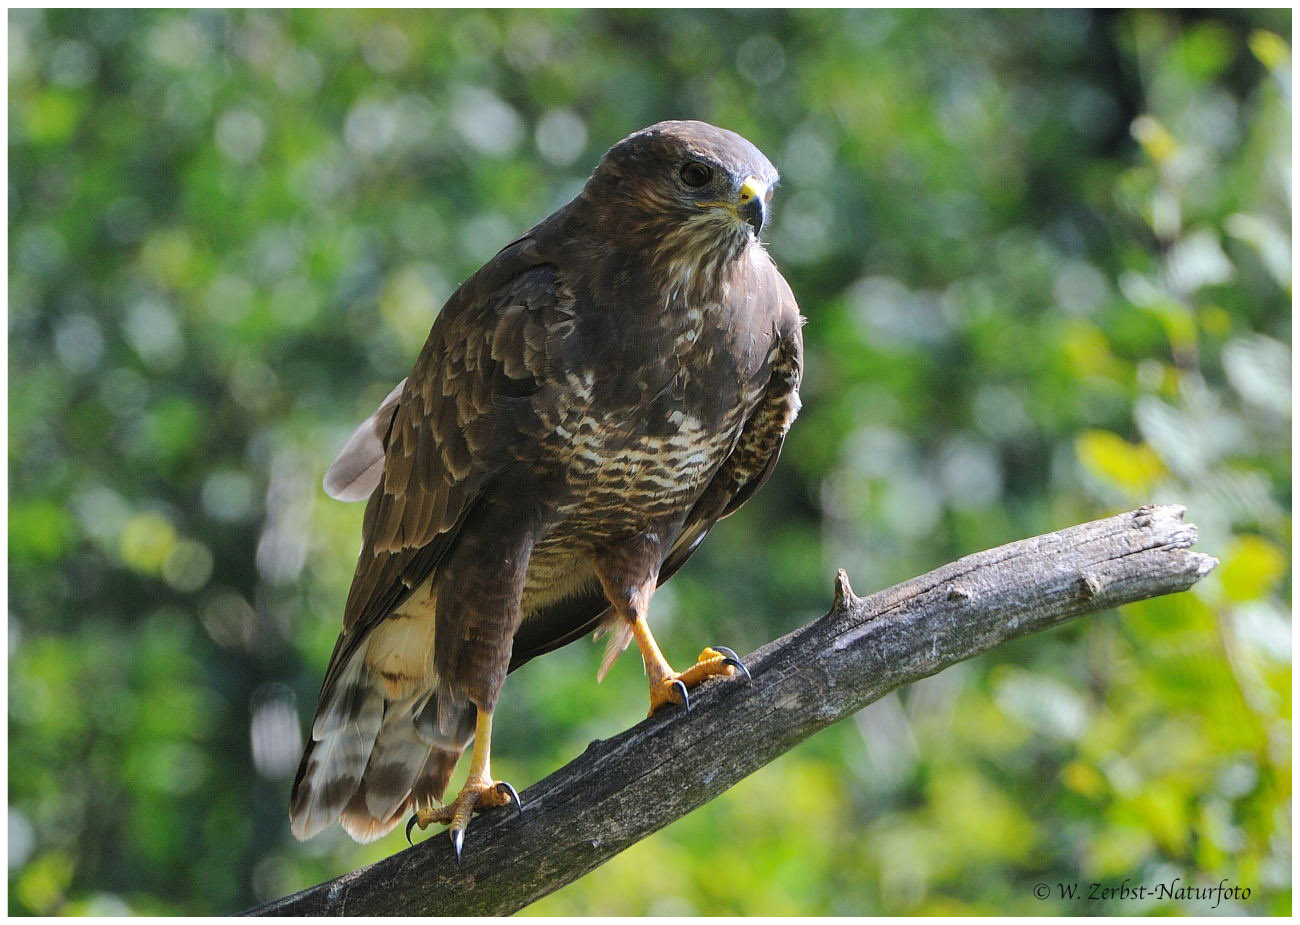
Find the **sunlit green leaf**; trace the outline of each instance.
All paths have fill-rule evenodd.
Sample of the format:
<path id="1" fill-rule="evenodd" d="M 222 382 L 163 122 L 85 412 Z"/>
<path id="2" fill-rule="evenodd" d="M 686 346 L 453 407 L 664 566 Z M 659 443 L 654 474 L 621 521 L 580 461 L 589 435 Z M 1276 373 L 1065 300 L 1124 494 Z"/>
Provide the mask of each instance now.
<path id="1" fill-rule="evenodd" d="M 34 499 L 10 505 L 9 513 L 9 531 L 8 536 L 10 555 L 17 557 L 32 557 L 40 559 L 54 559 L 63 552 L 71 534 L 71 524 L 66 510 L 47 500 Z"/>
<path id="2" fill-rule="evenodd" d="M 1132 444 L 1117 435 L 1107 431 L 1091 430 L 1080 435 L 1076 441 L 1076 451 L 1084 467 L 1094 475 L 1137 495 L 1147 489 L 1166 472 L 1159 457 L 1145 444 Z"/>
<path id="3" fill-rule="evenodd" d="M 1235 538 L 1232 545 L 1223 555 L 1219 577 L 1226 595 L 1231 599 L 1241 601 L 1254 599 L 1260 597 L 1271 588 L 1285 572 L 1288 564 L 1287 558 L 1280 549 L 1262 537 L 1246 534 Z"/>

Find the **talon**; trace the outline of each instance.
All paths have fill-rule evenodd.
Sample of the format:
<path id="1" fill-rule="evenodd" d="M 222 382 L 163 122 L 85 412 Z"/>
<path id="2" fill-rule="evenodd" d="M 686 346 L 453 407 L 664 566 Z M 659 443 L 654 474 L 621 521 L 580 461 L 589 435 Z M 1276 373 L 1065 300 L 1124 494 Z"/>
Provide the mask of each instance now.
<path id="1" fill-rule="evenodd" d="M 681 701 L 687 712 L 690 712 L 690 702 L 687 687 L 680 679 L 674 679 L 672 683 L 675 688 L 680 691 Z"/>
<path id="2" fill-rule="evenodd" d="M 752 678 L 743 663 L 736 659 L 728 657 L 724 657 L 723 664 L 737 668 L 746 678 L 748 682 L 752 682 Z"/>
<path id="3" fill-rule="evenodd" d="M 515 788 L 509 782 L 501 781 L 496 784 L 495 788 L 498 793 L 503 796 L 508 794 L 512 800 L 518 814 L 522 812 L 522 804 Z"/>
<path id="4" fill-rule="evenodd" d="M 723 664 L 734 666 L 746 677 L 747 681 L 752 682 L 752 677 L 746 667 L 735 652 L 728 647 L 715 645 L 711 647 L 723 656 Z"/>
<path id="5" fill-rule="evenodd" d="M 437 821 L 438 816 L 430 806 L 416 810 L 408 821 L 405 832 L 408 843 L 413 846 L 413 842 L 411 838 L 412 830 L 417 826 L 423 831 L 432 821 Z"/>
<path id="6" fill-rule="evenodd" d="M 490 771 L 491 714 L 480 710 L 476 723 L 474 750 L 469 777 L 455 799 L 441 808 L 423 807 L 416 811 L 406 826 L 406 836 L 410 843 L 412 829 L 418 825 L 422 830 L 432 823 L 447 824 L 457 863 L 461 862 L 465 832 L 475 813 L 499 806 L 505 806 L 512 798 L 517 807 L 521 805 L 517 791 L 507 782 L 494 780 Z"/>

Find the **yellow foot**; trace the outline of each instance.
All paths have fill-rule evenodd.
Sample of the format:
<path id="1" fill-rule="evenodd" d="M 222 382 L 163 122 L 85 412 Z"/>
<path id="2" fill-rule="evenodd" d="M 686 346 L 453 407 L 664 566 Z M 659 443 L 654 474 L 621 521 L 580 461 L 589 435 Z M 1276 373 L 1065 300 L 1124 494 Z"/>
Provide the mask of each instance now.
<path id="1" fill-rule="evenodd" d="M 669 674 L 650 685 L 650 716 L 666 704 L 682 704 L 689 710 L 688 690 L 710 677 L 718 675 L 729 677 L 741 671 L 748 680 L 749 673 L 733 650 L 723 646 L 705 648 L 700 654 L 695 664 L 683 672 Z"/>
<path id="2" fill-rule="evenodd" d="M 517 808 L 522 807 L 517 793 L 509 783 L 489 780 L 479 782 L 469 781 L 451 803 L 439 808 L 426 807 L 418 809 L 408 822 L 406 830 L 407 839 L 410 843 L 412 830 L 416 825 L 422 830 L 432 823 L 449 825 L 449 832 L 455 851 L 457 862 L 460 863 L 464 834 L 473 813 L 513 803 Z"/>

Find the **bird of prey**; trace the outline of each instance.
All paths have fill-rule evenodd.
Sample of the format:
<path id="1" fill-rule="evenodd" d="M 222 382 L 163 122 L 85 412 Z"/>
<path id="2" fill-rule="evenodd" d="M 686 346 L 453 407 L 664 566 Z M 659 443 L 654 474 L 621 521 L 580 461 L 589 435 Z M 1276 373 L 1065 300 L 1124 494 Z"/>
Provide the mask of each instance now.
<path id="1" fill-rule="evenodd" d="M 473 812 L 519 801 L 512 787 L 493 779 L 490 766 L 492 716 L 508 671 L 594 630 L 611 634 L 601 673 L 635 639 L 648 675 L 651 713 L 670 703 L 685 704 L 688 687 L 743 667 L 728 648 L 708 648 L 681 674 L 667 663 L 646 623 L 653 590 L 679 570 L 718 519 L 740 507 L 769 476 L 799 405 L 802 354 L 801 320 L 793 294 L 759 239 L 778 173 L 757 147 L 735 133 L 700 122 L 673 120 L 633 133 L 609 149 L 575 199 L 507 246 L 458 288 L 439 313 L 411 373 L 353 435 L 325 477 L 326 492 L 346 500 L 367 499 L 361 553 L 291 799 L 291 831 L 305 839 L 336 821 L 358 842 L 379 838 L 413 810 L 411 825 L 448 824 L 458 857 Z M 458 758 L 474 743 L 469 779 L 450 805 L 438 806 Z"/>

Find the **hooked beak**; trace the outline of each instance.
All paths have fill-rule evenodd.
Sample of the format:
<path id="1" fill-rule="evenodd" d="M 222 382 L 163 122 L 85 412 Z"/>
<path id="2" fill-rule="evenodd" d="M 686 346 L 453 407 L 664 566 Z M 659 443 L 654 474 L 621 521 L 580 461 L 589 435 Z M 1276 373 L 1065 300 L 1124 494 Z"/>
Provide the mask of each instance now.
<path id="1" fill-rule="evenodd" d="M 761 181 L 751 176 L 742 183 L 737 195 L 737 210 L 742 219 L 753 228 L 756 235 L 760 233 L 767 218 L 767 209 L 766 198 L 768 191 L 768 186 Z"/>

